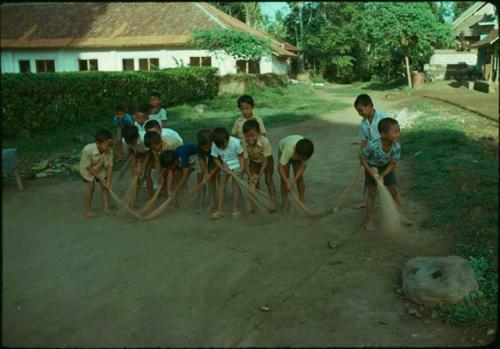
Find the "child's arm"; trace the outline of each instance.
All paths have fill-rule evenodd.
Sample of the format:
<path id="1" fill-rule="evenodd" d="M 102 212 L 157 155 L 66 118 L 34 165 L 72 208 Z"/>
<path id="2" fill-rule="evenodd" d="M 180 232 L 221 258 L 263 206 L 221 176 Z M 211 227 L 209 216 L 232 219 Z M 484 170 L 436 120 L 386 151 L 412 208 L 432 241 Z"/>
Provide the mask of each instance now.
<path id="1" fill-rule="evenodd" d="M 292 190 L 293 185 L 286 173 L 286 167 L 284 166 L 280 163 L 278 167 L 278 171 L 281 178 L 287 185 L 287 190 L 290 191 Z"/>
<path id="2" fill-rule="evenodd" d="M 383 178 L 392 171 L 396 168 L 396 163 L 392 161 L 391 161 L 382 174 L 379 175 Z"/>
<path id="3" fill-rule="evenodd" d="M 176 191 L 183 186 L 183 185 L 187 179 L 190 173 L 190 168 L 186 167 L 187 168 L 182 168 L 182 176 L 179 182 L 179 183 L 175 189 Z"/>
<path id="4" fill-rule="evenodd" d="M 236 120 L 233 125 L 233 127 L 231 131 L 231 135 L 236 137 L 238 134 L 238 129 L 237 124 L 238 126 L 238 120 Z"/>
<path id="5" fill-rule="evenodd" d="M 240 170 L 239 172 L 243 171 L 245 168 L 245 159 L 243 155 L 243 152 L 238 155 L 239 156 Z"/>
<path id="6" fill-rule="evenodd" d="M 154 195 L 152 180 L 151 172 L 153 167 L 154 157 L 155 156 L 151 157 L 150 153 L 145 163 L 145 177 L 147 190 L 150 198 Z"/>
<path id="7" fill-rule="evenodd" d="M 219 157 L 214 157 L 214 163 L 216 166 L 217 167 L 223 171 L 229 174 L 231 174 L 231 172 L 228 168 L 224 167 Z"/>
<path id="8" fill-rule="evenodd" d="M 173 194 L 173 188 L 174 170 L 172 169 L 168 169 L 167 176 L 167 192 L 170 198 Z"/>
<path id="9" fill-rule="evenodd" d="M 261 164 L 260 169 L 257 180 L 259 180 L 264 173 L 268 165 L 268 157 L 264 157 L 264 159 Z"/>
<path id="10" fill-rule="evenodd" d="M 376 180 L 377 178 L 377 176 L 372 170 L 368 163 L 367 159 L 364 158 L 360 156 L 360 159 L 361 163 L 363 166 L 367 171 L 370 176 Z"/>

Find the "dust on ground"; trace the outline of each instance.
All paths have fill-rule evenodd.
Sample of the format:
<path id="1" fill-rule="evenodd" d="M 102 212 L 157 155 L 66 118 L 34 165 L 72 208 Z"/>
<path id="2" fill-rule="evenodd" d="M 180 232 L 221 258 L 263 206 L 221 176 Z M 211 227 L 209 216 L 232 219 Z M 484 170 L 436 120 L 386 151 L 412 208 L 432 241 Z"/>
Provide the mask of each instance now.
<path id="1" fill-rule="evenodd" d="M 275 214 L 259 213 L 233 221 L 229 216 L 219 221 L 211 221 L 208 213 L 195 215 L 195 201 L 191 208 L 166 214 L 156 220 L 144 222 L 130 218 L 101 216 L 95 219 L 83 218 L 83 183 L 73 180 L 43 179 L 26 183 L 24 193 L 9 187 L 3 190 L 3 344 L 10 346 L 81 346 L 85 347 L 158 346 L 218 347 L 253 346 L 305 346 L 320 347 L 355 346 L 463 346 L 472 344 L 463 329 L 446 324 L 441 319 L 408 317 L 405 307 L 396 290 L 400 284 L 401 266 L 412 256 L 448 255 L 449 236 L 440 232 L 422 230 L 419 223 L 427 216 L 426 209 L 410 194 L 412 174 L 403 156 L 397 172 L 407 216 L 417 224 L 405 228 L 396 236 L 365 232 L 364 227 L 365 211 L 346 208 L 320 219 L 309 219 L 298 213 L 287 216 L 281 211 Z M 268 130 L 275 157 L 278 142 L 285 135 L 302 134 L 315 142 L 315 153 L 306 171 L 306 204 L 318 211 L 331 207 L 358 170 L 356 137 L 360 120 L 352 107 L 305 122 Z M 369 91 L 379 109 L 389 110 L 402 100 L 387 101 L 383 92 Z M 353 98 L 322 92 L 318 97 L 352 102 Z M 102 212 L 101 196 L 97 189 L 94 201 L 95 210 Z M 360 180 L 351 203 L 361 199 L 362 185 Z M 329 247 L 328 242 L 334 237 L 342 242 Z M 279 189 L 278 175 L 275 170 L 274 182 Z M 118 190 L 123 194 L 127 179 Z"/>

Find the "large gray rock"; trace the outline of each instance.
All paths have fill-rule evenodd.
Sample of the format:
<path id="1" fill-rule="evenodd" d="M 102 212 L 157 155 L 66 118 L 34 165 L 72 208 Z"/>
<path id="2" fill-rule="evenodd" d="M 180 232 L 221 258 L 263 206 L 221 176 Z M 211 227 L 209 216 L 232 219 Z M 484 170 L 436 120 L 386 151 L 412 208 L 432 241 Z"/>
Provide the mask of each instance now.
<path id="1" fill-rule="evenodd" d="M 459 256 L 447 256 L 445 257 L 415 257 L 406 262 L 403 268 L 402 275 L 402 288 L 405 295 L 417 303 L 427 305 L 432 305 L 440 303 L 457 303 L 464 299 L 469 293 L 478 289 L 478 284 L 473 270 L 468 261 Z"/>

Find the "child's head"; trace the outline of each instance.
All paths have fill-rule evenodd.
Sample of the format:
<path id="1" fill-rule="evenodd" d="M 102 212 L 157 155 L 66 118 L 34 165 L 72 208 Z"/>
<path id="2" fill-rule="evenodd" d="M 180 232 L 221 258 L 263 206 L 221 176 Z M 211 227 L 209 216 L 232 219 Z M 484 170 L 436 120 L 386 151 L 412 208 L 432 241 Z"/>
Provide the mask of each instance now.
<path id="1" fill-rule="evenodd" d="M 159 93 L 155 92 L 150 94 L 150 105 L 152 108 L 156 108 L 160 106 L 161 100 L 161 96 Z"/>
<path id="2" fill-rule="evenodd" d="M 99 151 L 101 153 L 110 151 L 112 148 L 112 135 L 110 131 L 105 129 L 101 129 L 96 133 L 95 138 L 96 144 Z"/>
<path id="3" fill-rule="evenodd" d="M 212 135 L 212 131 L 209 129 L 201 129 L 197 134 L 197 139 L 198 149 L 199 149 L 205 152 L 209 152 L 211 150 L 212 140 L 213 142 Z"/>
<path id="4" fill-rule="evenodd" d="M 117 105 L 115 108 L 115 114 L 119 119 L 123 119 L 126 113 L 125 108 L 123 105 Z"/>
<path id="5" fill-rule="evenodd" d="M 144 130 L 145 128 L 146 132 L 153 131 L 161 135 L 161 127 L 157 120 L 148 120 L 144 125 Z"/>
<path id="6" fill-rule="evenodd" d="M 146 147 L 151 149 L 157 151 L 161 149 L 162 142 L 161 135 L 158 133 L 154 131 L 148 131 L 145 133 L 144 140 L 144 144 Z"/>
<path id="7" fill-rule="evenodd" d="M 295 149 L 295 152 L 299 157 L 302 161 L 307 161 L 311 157 L 314 152 L 314 146 L 311 140 L 304 138 L 297 142 Z"/>
<path id="8" fill-rule="evenodd" d="M 122 131 L 122 135 L 126 143 L 129 144 L 135 145 L 139 136 L 139 134 L 137 126 L 133 125 L 125 125 Z"/>
<path id="9" fill-rule="evenodd" d="M 381 120 L 380 120 L 378 124 L 378 129 L 382 139 L 391 143 L 392 144 L 396 143 L 399 141 L 400 133 L 400 128 L 397 120 L 396 120 L 392 118 L 385 118 Z"/>
<path id="10" fill-rule="evenodd" d="M 173 169 L 177 167 L 179 162 L 179 160 L 177 156 L 176 155 L 175 151 L 171 150 L 166 150 L 161 153 L 159 157 L 161 167 L 164 168 L 169 169 Z"/>
<path id="11" fill-rule="evenodd" d="M 243 117 L 247 118 L 251 118 L 254 105 L 254 101 L 252 97 L 248 95 L 242 95 L 242 96 L 238 98 L 237 103 L 238 107 L 240 110 Z"/>
<path id="12" fill-rule="evenodd" d="M 147 107 L 141 106 L 143 107 L 138 108 L 138 109 L 135 114 L 135 121 L 139 123 L 141 125 L 145 125 L 143 124 L 147 121 L 148 115 L 149 112 Z"/>
<path id="13" fill-rule="evenodd" d="M 366 118 L 373 116 L 374 111 L 373 104 L 373 103 L 370 97 L 366 94 L 360 94 L 362 95 L 358 95 L 356 99 L 355 98 L 354 107 L 361 117 Z"/>
<path id="14" fill-rule="evenodd" d="M 221 127 L 217 127 L 219 128 L 215 128 L 212 132 L 212 136 L 214 144 L 220 149 L 226 149 L 229 143 L 229 134 L 228 132 L 225 128 Z"/>
<path id="15" fill-rule="evenodd" d="M 260 134 L 260 126 L 256 119 L 250 119 L 246 121 L 245 121 L 243 125 L 243 132 L 246 142 L 250 145 L 255 145 Z"/>

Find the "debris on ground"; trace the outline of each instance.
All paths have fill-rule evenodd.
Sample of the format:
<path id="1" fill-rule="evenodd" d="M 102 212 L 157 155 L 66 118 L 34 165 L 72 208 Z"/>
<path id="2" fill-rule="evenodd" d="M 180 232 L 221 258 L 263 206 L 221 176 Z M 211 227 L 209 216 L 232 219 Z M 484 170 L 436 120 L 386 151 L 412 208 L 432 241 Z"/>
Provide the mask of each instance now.
<path id="1" fill-rule="evenodd" d="M 342 245 L 344 241 L 340 235 L 336 234 L 335 234 L 332 239 L 328 241 L 328 246 L 330 249 L 334 249 Z"/>
<path id="2" fill-rule="evenodd" d="M 266 306 L 262 306 L 261 305 L 260 310 L 264 312 L 268 312 L 270 309 L 270 308 Z"/>

